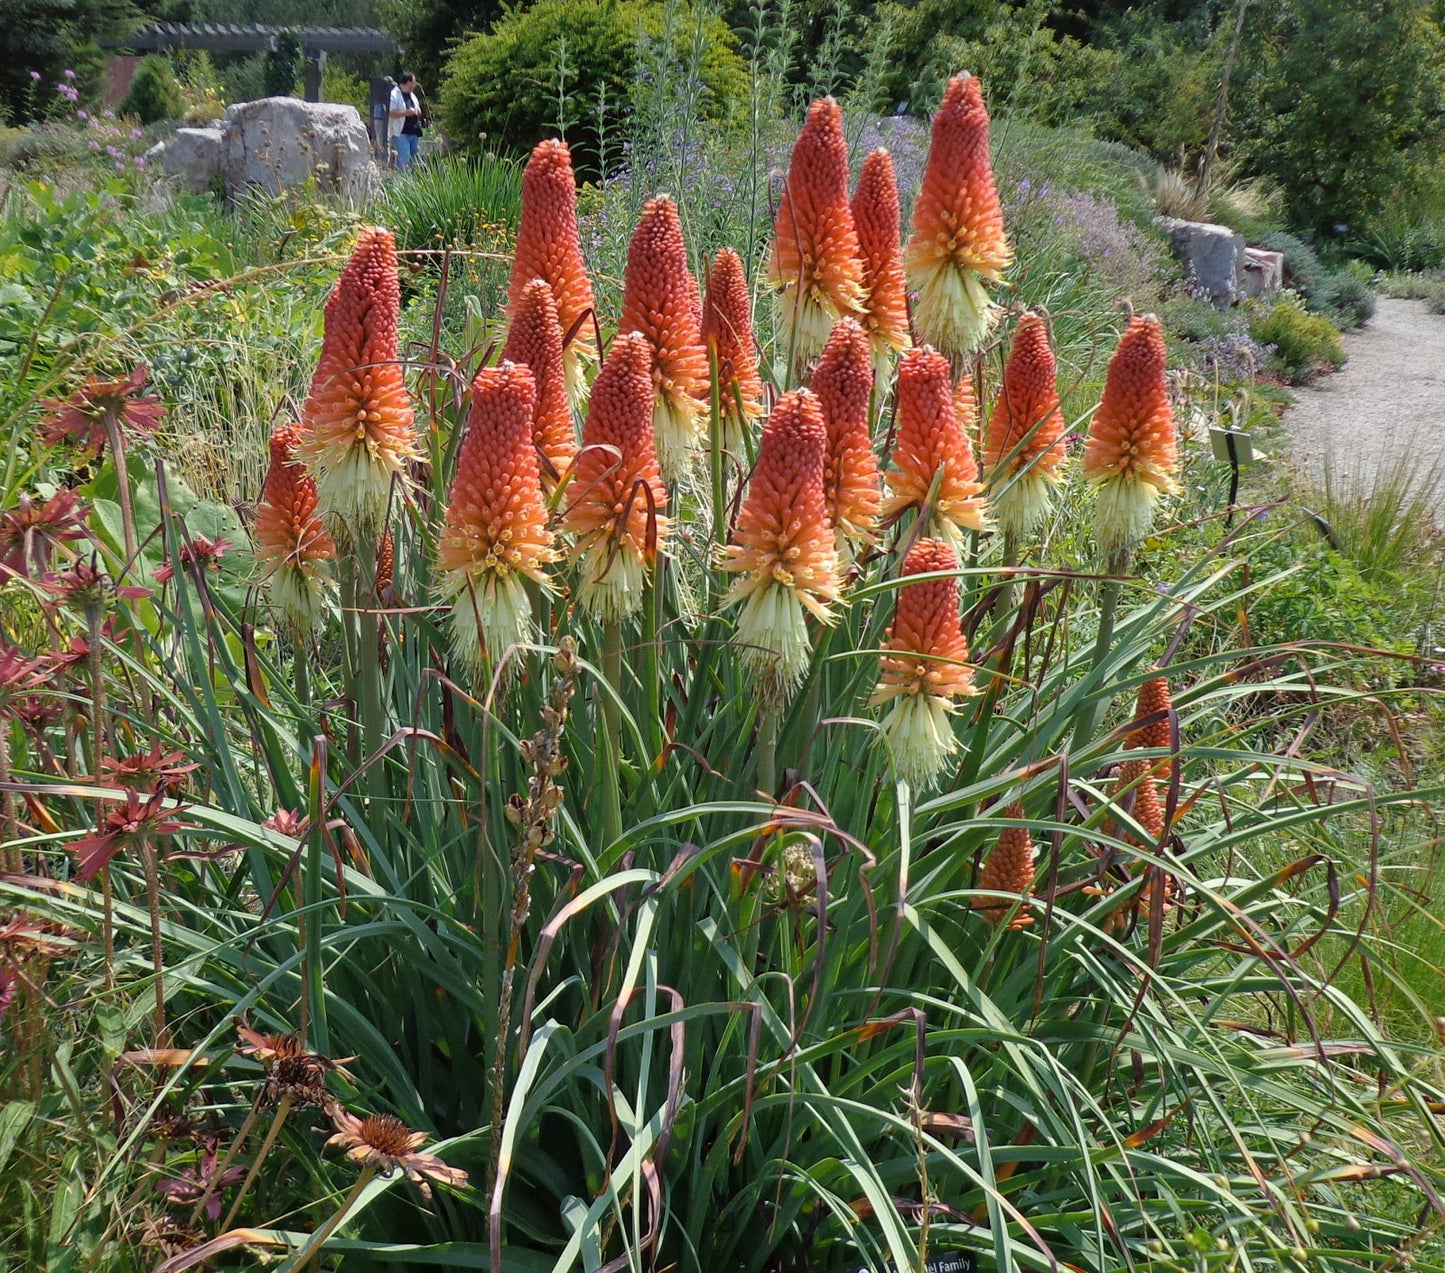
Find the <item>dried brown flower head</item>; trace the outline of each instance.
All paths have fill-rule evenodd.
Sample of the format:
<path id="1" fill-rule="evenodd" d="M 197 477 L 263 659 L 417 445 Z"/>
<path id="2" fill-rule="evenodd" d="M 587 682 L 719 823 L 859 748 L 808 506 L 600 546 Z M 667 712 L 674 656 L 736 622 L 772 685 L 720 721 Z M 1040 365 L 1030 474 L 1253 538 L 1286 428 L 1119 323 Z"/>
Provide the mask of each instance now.
<path id="1" fill-rule="evenodd" d="M 337 1107 L 330 1113 L 336 1130 L 327 1143 L 344 1149 L 349 1160 L 387 1176 L 398 1170 L 419 1187 L 424 1197 L 430 1197 L 430 1182 L 462 1187 L 467 1183 L 467 1172 L 450 1166 L 434 1155 L 416 1152 L 426 1137 L 424 1133 L 413 1131 L 394 1115 L 382 1114 L 359 1118 Z"/>

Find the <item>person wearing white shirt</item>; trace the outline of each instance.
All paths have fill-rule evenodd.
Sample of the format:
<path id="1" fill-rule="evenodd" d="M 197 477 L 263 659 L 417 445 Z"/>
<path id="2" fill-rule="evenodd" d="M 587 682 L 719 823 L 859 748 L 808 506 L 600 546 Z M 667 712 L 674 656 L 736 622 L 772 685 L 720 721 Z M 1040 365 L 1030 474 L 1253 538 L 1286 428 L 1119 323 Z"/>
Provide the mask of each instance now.
<path id="1" fill-rule="evenodd" d="M 422 111 L 417 91 L 416 76 L 406 71 L 391 91 L 389 105 L 389 135 L 396 154 L 397 169 L 407 171 L 416 158 L 422 133 Z"/>

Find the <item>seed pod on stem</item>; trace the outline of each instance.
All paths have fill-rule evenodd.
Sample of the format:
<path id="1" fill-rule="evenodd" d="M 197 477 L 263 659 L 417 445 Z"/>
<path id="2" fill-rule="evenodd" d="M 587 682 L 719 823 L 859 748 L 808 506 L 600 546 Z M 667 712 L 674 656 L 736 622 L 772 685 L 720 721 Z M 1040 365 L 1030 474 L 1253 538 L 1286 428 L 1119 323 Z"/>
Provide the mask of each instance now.
<path id="1" fill-rule="evenodd" d="M 989 298 L 984 284 L 999 281 L 1014 258 L 1005 231 L 989 153 L 989 120 L 978 79 L 967 74 L 951 78 L 933 123 L 930 150 L 913 215 L 913 230 L 903 256 L 909 284 L 917 293 L 913 316 L 919 337 L 943 350 L 950 358 L 960 359 L 977 349 L 996 322 L 998 310 Z"/>
<path id="2" fill-rule="evenodd" d="M 916 790 L 931 784 L 958 748 L 950 720 L 957 699 L 975 693 L 966 637 L 962 631 L 957 577 L 922 579 L 898 588 L 895 615 L 880 662 L 880 676 L 869 705 L 891 704 L 883 726 L 896 774 Z M 921 538 L 908 553 L 901 570 L 904 577 L 958 571 L 959 561 L 953 546 L 938 538 Z"/>

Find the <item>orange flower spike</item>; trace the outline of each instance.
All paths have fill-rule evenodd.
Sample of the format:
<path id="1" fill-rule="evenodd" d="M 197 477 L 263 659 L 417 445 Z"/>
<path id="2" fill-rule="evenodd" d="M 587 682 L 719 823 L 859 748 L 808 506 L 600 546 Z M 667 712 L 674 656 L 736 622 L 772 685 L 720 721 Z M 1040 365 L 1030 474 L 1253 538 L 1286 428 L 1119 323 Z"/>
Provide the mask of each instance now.
<path id="1" fill-rule="evenodd" d="M 1111 360 L 1100 405 L 1091 423 L 1082 461 L 1083 476 L 1100 487 L 1095 508 L 1095 530 L 1101 546 L 1107 553 L 1129 548 L 1146 537 L 1153 522 L 1154 506 L 1161 494 L 1175 494 L 1179 490 L 1174 478 L 1178 465 L 1176 433 L 1166 385 L 1167 354 L 1160 320 L 1151 315 L 1132 318 Z"/>
<path id="2" fill-rule="evenodd" d="M 1127 801 L 1132 818 L 1147 834 L 1151 845 L 1160 842 L 1164 832 L 1164 812 L 1149 760 L 1129 760 L 1122 763 L 1113 790 L 1112 797 L 1116 805 Z M 1127 830 L 1123 836 L 1132 843 L 1135 838 Z M 1111 832 L 1117 833 L 1117 829 L 1111 826 Z"/>
<path id="3" fill-rule="evenodd" d="M 906 280 L 901 258 L 900 202 L 892 158 L 887 149 L 878 148 L 866 155 L 851 206 L 858 239 L 863 283 L 867 295 L 865 326 L 872 342 L 875 372 L 881 379 L 893 356 L 911 348 Z"/>
<path id="4" fill-rule="evenodd" d="M 913 216 L 913 230 L 902 256 L 909 283 L 918 293 L 913 316 L 920 337 L 957 359 L 978 349 L 997 319 L 997 307 L 989 300 L 984 283 L 998 282 L 1014 258 L 1004 230 L 1001 208 L 989 156 L 989 120 L 978 79 L 967 74 L 950 78 L 941 106 L 933 118 L 931 146 Z"/>
<path id="5" fill-rule="evenodd" d="M 292 425 L 276 429 L 269 441 L 270 460 L 256 514 L 254 529 L 254 559 L 267 582 L 271 601 L 298 633 L 309 633 L 320 621 L 329 575 L 326 563 L 336 558 L 335 546 L 319 515 L 316 483 L 295 456 L 300 427 Z"/>
<path id="6" fill-rule="evenodd" d="M 837 322 L 813 374 L 811 387 L 819 400 L 828 434 L 828 452 L 825 467 L 825 489 L 829 516 L 835 528 L 840 557 L 851 561 L 853 545 L 873 543 L 881 500 L 879 470 L 872 444 L 869 416 L 873 377 L 869 340 L 861 325 L 850 318 Z"/>
<path id="7" fill-rule="evenodd" d="M 986 431 L 983 450 L 991 488 L 991 505 L 1003 531 L 1020 537 L 1033 532 L 1048 514 L 1051 504 L 1051 487 L 1059 482 L 1059 469 L 1066 455 L 1063 439 L 1065 430 L 1057 386 L 1057 365 L 1043 318 L 1027 312 L 1020 320 L 1013 339 L 1002 386 Z"/>
<path id="8" fill-rule="evenodd" d="M 925 346 L 910 351 L 900 360 L 896 400 L 897 432 L 887 482 L 890 493 L 882 508 L 885 523 L 895 521 L 907 511 L 916 508 L 926 519 L 924 533 L 945 539 L 956 546 L 962 542 L 962 530 L 987 530 L 990 524 L 973 450 L 965 425 L 959 420 L 951 372 L 947 359 L 935 349 Z"/>
<path id="9" fill-rule="evenodd" d="M 778 333 L 799 366 L 818 355 L 835 322 L 842 317 L 864 317 L 866 298 L 858 237 L 848 196 L 848 153 L 840 106 L 831 96 L 813 101 L 805 124 L 795 144 L 778 209 L 768 277 L 777 290 Z"/>
<path id="10" fill-rule="evenodd" d="M 1167 750 L 1172 746 L 1171 718 L 1173 709 L 1168 680 L 1161 674 L 1145 680 L 1140 686 L 1136 700 L 1135 721 L 1142 721 L 1151 716 L 1163 715 L 1151 723 L 1139 726 L 1130 734 L 1126 745 L 1132 748 L 1143 748 Z"/>
<path id="11" fill-rule="evenodd" d="M 522 177 L 521 215 L 509 284 L 508 314 L 512 322 L 517 320 L 526 288 L 533 279 L 543 278 L 552 290 L 562 337 L 577 329 L 564 351 L 564 366 L 569 395 L 575 406 L 586 399 L 584 364 L 595 359 L 595 339 L 590 316 L 594 309 L 594 296 L 581 251 L 576 214 L 576 183 L 567 142 L 549 138 L 536 145 Z"/>
<path id="12" fill-rule="evenodd" d="M 398 356 L 397 326 L 400 298 L 395 241 L 389 230 L 364 229 L 324 309 L 324 337 L 317 367 L 303 411 L 297 455 L 315 476 L 321 508 L 350 532 L 373 536 L 383 520 L 394 482 L 406 486 L 406 463 L 420 455 L 411 406 Z"/>
<path id="13" fill-rule="evenodd" d="M 542 461 L 541 472 L 544 491 L 550 493 L 572 462 L 577 450 L 576 431 L 566 389 L 561 329 L 552 292 L 545 279 L 532 279 L 523 289 L 514 314 L 501 360 L 524 364 L 531 370 L 536 388 L 536 401 L 532 426 L 533 442 Z"/>
<path id="14" fill-rule="evenodd" d="M 548 584 L 542 567 L 556 558 L 543 501 L 539 462 L 532 436 L 536 389 L 530 368 L 506 361 L 479 372 L 472 385 L 472 404 L 438 544 L 439 589 L 452 608 L 450 618 L 453 649 L 475 682 L 484 678 L 489 658 L 494 667 L 510 648 L 533 637 L 533 615 L 525 581 Z"/>
<path id="15" fill-rule="evenodd" d="M 657 454 L 664 477 L 671 484 L 688 476 L 701 437 L 703 405 L 709 394 L 708 363 L 693 305 L 697 284 L 690 273 L 676 204 L 665 195 L 648 200 L 629 247 L 620 331 L 644 333 L 653 351 L 654 400 L 653 427 Z"/>
<path id="16" fill-rule="evenodd" d="M 1007 894 L 1020 899 L 1027 899 L 1032 893 L 1036 853 L 1028 827 L 1005 827 L 982 865 L 977 884 L 980 893 Z M 1004 897 L 979 895 L 972 898 L 971 903 L 983 921 L 991 927 L 1000 924 L 1016 904 Z M 1009 930 L 1018 931 L 1032 924 L 1033 917 L 1021 909 L 1008 924 Z M 1014 803 L 1005 808 L 1004 815 L 1015 820 L 1025 817 L 1021 805 Z"/>
<path id="17" fill-rule="evenodd" d="M 750 311 L 751 301 L 742 260 L 732 248 L 722 248 L 715 257 L 708 278 L 701 327 L 702 339 L 715 362 L 725 450 L 741 455 L 744 436 L 762 413 L 762 390 Z"/>
<path id="18" fill-rule="evenodd" d="M 833 530 L 827 511 L 824 476 L 828 440 L 819 399 L 810 390 L 790 391 L 780 399 L 762 431 L 758 456 L 722 569 L 740 574 L 723 603 L 743 602 L 735 639 L 746 668 L 756 679 L 764 702 L 776 703 L 792 691 L 807 669 L 811 647 L 804 612 L 831 625 L 841 584 Z"/>
<path id="19" fill-rule="evenodd" d="M 956 699 L 973 694 L 973 672 L 967 665 L 970 650 L 960 622 L 958 578 L 922 579 L 898 588 L 895 615 L 880 662 L 880 676 L 869 705 L 892 704 L 882 726 L 897 775 L 918 790 L 932 783 L 958 748 L 949 719 Z M 903 577 L 958 571 L 959 559 L 954 547 L 941 539 L 920 538 L 906 556 L 901 573 Z"/>
<path id="20" fill-rule="evenodd" d="M 592 388 L 582 442 L 569 488 L 571 501 L 564 518 L 565 529 L 575 537 L 580 575 L 579 604 L 604 622 L 620 622 L 636 613 L 642 605 L 645 577 L 668 530 L 667 498 L 653 444 L 653 352 L 645 335 L 633 332 L 614 339 Z"/>

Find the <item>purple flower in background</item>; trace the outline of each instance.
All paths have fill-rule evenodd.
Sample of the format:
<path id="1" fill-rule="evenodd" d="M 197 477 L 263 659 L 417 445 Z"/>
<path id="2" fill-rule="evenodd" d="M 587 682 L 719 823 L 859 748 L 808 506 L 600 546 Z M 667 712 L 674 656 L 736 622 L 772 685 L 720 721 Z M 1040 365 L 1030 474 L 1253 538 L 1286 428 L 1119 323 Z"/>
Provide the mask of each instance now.
<path id="1" fill-rule="evenodd" d="M 103 119 L 112 120 L 116 117 L 114 111 L 110 110 L 106 110 L 103 114 Z"/>
<path id="2" fill-rule="evenodd" d="M 127 169 L 124 160 L 116 160 L 115 167 L 118 172 L 123 172 Z"/>
<path id="3" fill-rule="evenodd" d="M 28 73 L 33 82 L 39 82 L 42 78 L 41 74 L 38 70 L 32 69 Z"/>
<path id="4" fill-rule="evenodd" d="M 1026 177 L 1019 182 L 1018 189 L 1021 194 L 1027 194 L 1032 188 L 1032 183 L 1030 179 Z"/>
<path id="5" fill-rule="evenodd" d="M 83 120 L 88 120 L 89 118 L 88 112 L 83 109 L 78 109 L 75 113 L 75 118 Z"/>
<path id="6" fill-rule="evenodd" d="M 134 157 L 134 166 L 138 169 L 143 169 L 145 165 L 144 157 L 139 155 Z"/>
<path id="7" fill-rule="evenodd" d="M 73 80 L 75 77 L 75 71 L 69 68 L 65 68 L 62 73 L 63 77 L 67 80 Z"/>
<path id="8" fill-rule="evenodd" d="M 143 134 L 141 129 L 137 127 L 132 127 L 129 132 L 129 137 L 133 140 L 140 139 Z"/>

